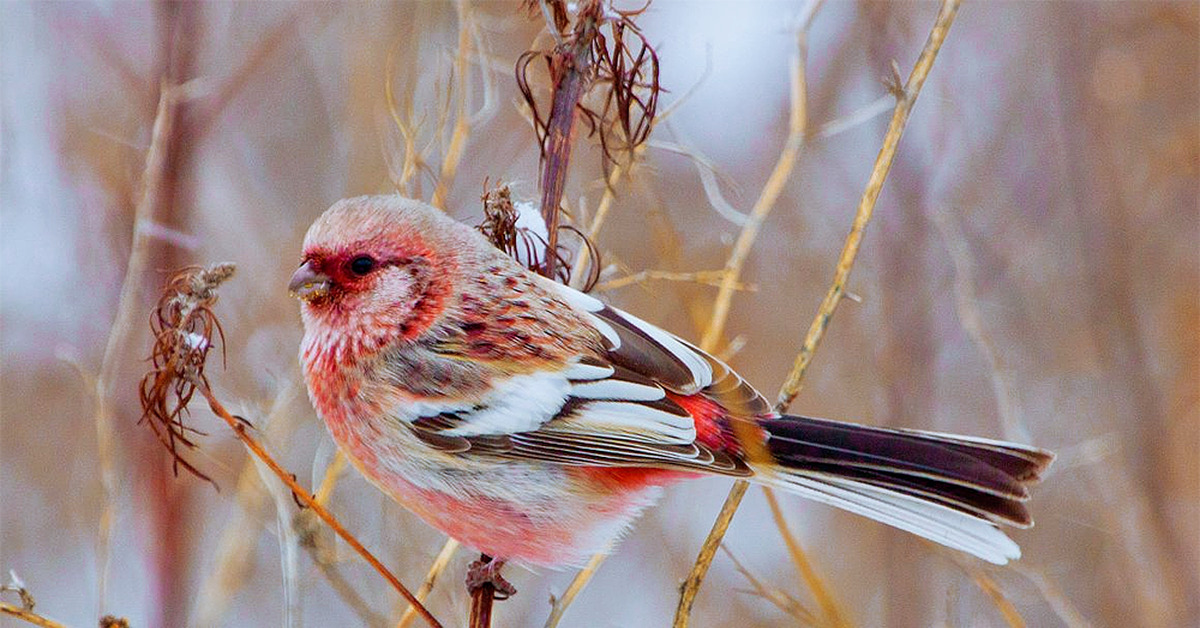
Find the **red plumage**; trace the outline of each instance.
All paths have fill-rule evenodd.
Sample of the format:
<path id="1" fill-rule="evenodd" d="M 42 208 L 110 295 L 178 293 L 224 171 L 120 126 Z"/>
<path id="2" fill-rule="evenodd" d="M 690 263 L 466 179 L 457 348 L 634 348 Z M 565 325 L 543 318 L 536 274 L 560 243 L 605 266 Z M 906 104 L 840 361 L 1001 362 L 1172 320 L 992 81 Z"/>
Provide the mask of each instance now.
<path id="1" fill-rule="evenodd" d="M 995 527 L 999 524 L 1029 526 L 1026 485 L 1039 479 L 1053 455 L 1024 445 L 934 433 L 891 430 L 774 414 L 764 398 L 725 364 L 665 331 L 592 298 L 528 272 L 471 230 L 425 204 L 397 197 L 364 197 L 338 202 L 315 223 L 306 237 L 302 264 L 289 287 L 301 299 L 305 333 L 301 356 L 311 399 L 338 444 L 367 478 L 426 521 L 466 544 L 497 558 L 551 566 L 578 564 L 607 549 L 666 484 L 703 474 L 751 478 L 856 512 L 1001 564 L 1020 554 L 1015 544 Z M 747 460 L 737 436 L 759 438 L 770 460 Z"/>

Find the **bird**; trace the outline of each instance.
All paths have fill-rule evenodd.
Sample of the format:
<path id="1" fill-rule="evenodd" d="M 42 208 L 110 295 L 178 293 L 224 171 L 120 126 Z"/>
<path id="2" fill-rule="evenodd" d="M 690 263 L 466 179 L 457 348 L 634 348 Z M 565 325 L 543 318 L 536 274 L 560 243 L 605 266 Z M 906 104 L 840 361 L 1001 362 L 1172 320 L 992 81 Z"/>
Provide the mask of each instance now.
<path id="1" fill-rule="evenodd" d="M 1027 445 L 970 436 L 872 426 L 782 414 L 725 362 L 676 335 L 590 295 L 538 275 L 499 250 L 473 228 L 422 202 L 393 194 L 341 199 L 310 226 L 289 290 L 299 300 L 304 333 L 299 356 L 311 403 L 342 451 L 369 482 L 435 528 L 495 560 L 474 563 L 469 580 L 509 587 L 497 570 L 506 562 L 556 568 L 582 565 L 594 554 L 607 552 L 667 486 L 689 479 L 712 475 L 746 479 L 853 512 L 999 565 L 1020 557 L 1020 548 L 999 527 L 1030 528 L 1029 487 L 1043 477 L 1055 454 Z"/>

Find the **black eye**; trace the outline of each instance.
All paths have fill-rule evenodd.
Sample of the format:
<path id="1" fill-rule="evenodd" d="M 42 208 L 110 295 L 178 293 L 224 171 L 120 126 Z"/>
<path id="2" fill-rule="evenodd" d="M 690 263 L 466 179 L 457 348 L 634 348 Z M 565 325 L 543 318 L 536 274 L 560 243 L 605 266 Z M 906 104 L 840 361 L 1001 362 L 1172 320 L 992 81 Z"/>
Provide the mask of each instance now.
<path id="1" fill-rule="evenodd" d="M 363 255 L 354 258 L 350 263 L 349 267 L 352 273 L 359 276 L 365 275 L 372 271 L 376 266 L 376 261 L 370 256 Z"/>

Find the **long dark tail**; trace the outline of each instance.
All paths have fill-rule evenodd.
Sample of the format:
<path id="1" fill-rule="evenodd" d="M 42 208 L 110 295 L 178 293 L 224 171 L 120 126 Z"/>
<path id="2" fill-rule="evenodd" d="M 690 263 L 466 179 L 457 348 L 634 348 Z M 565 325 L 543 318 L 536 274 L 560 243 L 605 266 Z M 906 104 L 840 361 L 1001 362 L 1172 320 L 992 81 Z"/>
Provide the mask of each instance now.
<path id="1" fill-rule="evenodd" d="M 760 423 L 769 435 L 768 448 L 777 465 L 758 479 L 800 494 L 875 519 L 998 564 L 1020 557 L 1019 547 L 995 527 L 1004 524 L 1025 528 L 1034 524 L 1024 504 L 1029 498 L 1028 486 L 1038 481 L 1055 457 L 1051 452 L 1018 444 L 970 437 L 912 430 L 897 430 L 800 417 L 787 416 Z"/>

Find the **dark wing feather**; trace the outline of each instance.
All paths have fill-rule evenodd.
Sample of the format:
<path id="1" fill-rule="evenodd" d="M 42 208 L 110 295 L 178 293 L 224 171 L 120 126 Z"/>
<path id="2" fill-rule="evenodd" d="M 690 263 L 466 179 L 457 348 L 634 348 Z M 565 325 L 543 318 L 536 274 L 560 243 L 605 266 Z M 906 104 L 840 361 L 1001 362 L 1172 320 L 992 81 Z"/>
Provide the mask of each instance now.
<path id="1" fill-rule="evenodd" d="M 583 294 L 550 283 L 559 296 L 589 315 L 603 338 L 604 352 L 580 355 L 559 374 L 567 386 L 556 411 L 537 420 L 497 418 L 497 409 L 513 405 L 497 399 L 484 399 L 468 407 L 444 408 L 429 404 L 428 414 L 410 422 L 411 427 L 428 446 L 451 453 L 543 461 L 583 466 L 678 468 L 741 476 L 750 475 L 750 470 L 736 457 L 697 444 L 695 422 L 690 413 L 668 397 L 667 391 L 678 394 L 711 393 L 719 402 L 751 408 L 763 407 L 765 401 L 725 365 L 671 334 Z M 509 389 L 502 394 L 521 395 L 529 391 Z M 480 433 L 483 424 L 497 428 Z M 546 385 L 560 385 L 560 379 Z"/>

